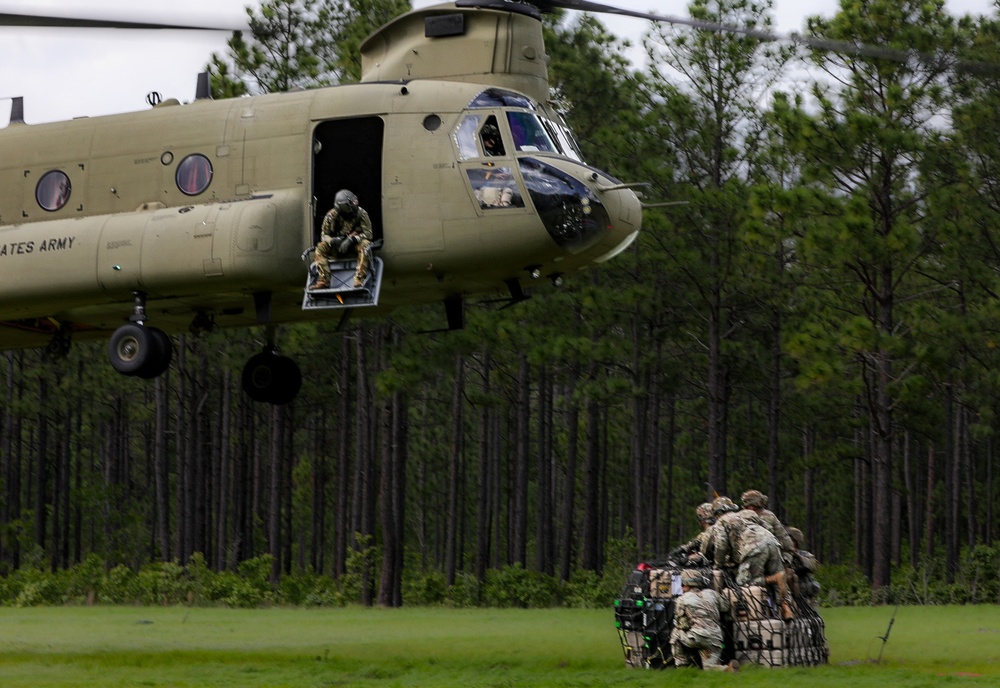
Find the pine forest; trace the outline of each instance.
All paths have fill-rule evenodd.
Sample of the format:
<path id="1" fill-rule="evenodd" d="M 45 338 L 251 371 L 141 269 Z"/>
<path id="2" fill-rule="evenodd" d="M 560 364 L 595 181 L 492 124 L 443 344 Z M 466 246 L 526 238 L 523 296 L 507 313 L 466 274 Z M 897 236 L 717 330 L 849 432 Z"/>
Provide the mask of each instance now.
<path id="1" fill-rule="evenodd" d="M 0 353 L 0 576 L 29 567 L 64 571 L 96 555 L 107 569 L 197 559 L 220 573 L 267 554 L 271 580 L 308 571 L 337 580 L 360 571 L 359 603 L 402 605 L 407 584 L 433 574 L 448 588 L 513 566 L 557 582 L 604 576 L 613 592 L 633 562 L 664 553 L 697 533 L 694 508 L 713 496 L 760 489 L 784 523 L 798 527 L 825 568 L 861 579 L 876 602 L 926 579 L 968 591 L 982 571 L 997 579 L 1000 545 L 995 447 L 1000 391 L 1000 19 L 955 17 L 937 0 L 843 0 L 835 17 L 811 20 L 806 31 L 838 45 L 885 46 L 890 57 L 649 23 L 643 67 L 626 62 L 624 46 L 594 15 L 546 16 L 551 91 L 589 162 L 625 181 L 645 181 L 643 230 L 633 246 L 598 270 L 567 276 L 564 286 L 530 283 L 531 298 L 508 308 L 470 300 L 465 330 L 442 333 L 441 306 L 402 309 L 385 318 L 281 327 L 278 345 L 301 365 L 305 384 L 296 400 L 280 407 L 252 402 L 240 389 L 240 366 L 263 345 L 261 330 L 177 335 L 170 370 L 155 380 L 125 379 L 110 369 L 103 341 L 76 342 L 67 358 L 51 360 L 38 350 Z M 209 65 L 215 97 L 351 82 L 359 69 L 351 57 L 362 35 L 408 7 L 408 2 L 271 0 L 263 17 L 293 13 L 306 23 L 237 38 Z M 693 0 L 683 13 L 699 19 L 767 30 L 770 3 Z M 315 50 L 315 59 L 275 65 L 276 39 Z M 318 16 L 327 32 L 303 43 L 299 34 Z"/>

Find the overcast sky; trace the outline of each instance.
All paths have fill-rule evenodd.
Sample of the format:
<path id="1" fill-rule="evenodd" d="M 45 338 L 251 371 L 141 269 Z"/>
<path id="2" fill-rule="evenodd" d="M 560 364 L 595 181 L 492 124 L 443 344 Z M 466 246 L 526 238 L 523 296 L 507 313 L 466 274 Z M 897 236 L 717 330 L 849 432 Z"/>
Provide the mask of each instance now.
<path id="1" fill-rule="evenodd" d="M 26 122 L 36 123 L 146 109 L 146 94 L 153 91 L 188 102 L 194 97 L 197 74 L 206 66 L 213 52 L 225 53 L 228 33 L 193 31 L 132 31 L 105 29 L 0 28 L 0 42 L 4 56 L 0 63 L 0 126 L 7 124 L 11 97 L 24 96 Z M 80 11 L 86 6 L 86 16 L 132 18 L 136 20 L 215 25 L 236 28 L 245 24 L 248 0 L 144 0 L 33 0 L 0 0 L 0 12 Z M 837 0 L 775 0 L 776 32 L 802 31 L 806 15 L 830 16 L 837 10 Z M 668 3 L 663 0 L 605 0 L 605 4 L 684 17 L 686 2 Z M 601 18 L 611 31 L 640 45 L 640 37 L 649 24 L 642 20 L 606 15 Z M 993 13 L 994 0 L 946 0 L 952 13 Z M 415 8 L 436 4 L 438 0 L 413 0 Z"/>

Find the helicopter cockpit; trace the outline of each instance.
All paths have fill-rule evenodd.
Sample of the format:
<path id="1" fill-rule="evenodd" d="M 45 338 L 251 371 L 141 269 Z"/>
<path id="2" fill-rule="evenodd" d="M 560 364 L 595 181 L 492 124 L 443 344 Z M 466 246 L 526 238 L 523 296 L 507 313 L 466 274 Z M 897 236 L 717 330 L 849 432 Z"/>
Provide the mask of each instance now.
<path id="1" fill-rule="evenodd" d="M 562 248 L 572 253 L 590 246 L 610 223 L 608 213 L 599 197 L 566 168 L 579 167 L 581 178 L 588 174 L 577 145 L 562 119 L 523 95 L 492 87 L 480 93 L 470 104 L 454 130 L 454 141 L 475 198 L 482 212 L 524 209 L 530 201 L 552 239 Z M 558 157 L 564 160 L 561 164 L 555 164 Z"/>

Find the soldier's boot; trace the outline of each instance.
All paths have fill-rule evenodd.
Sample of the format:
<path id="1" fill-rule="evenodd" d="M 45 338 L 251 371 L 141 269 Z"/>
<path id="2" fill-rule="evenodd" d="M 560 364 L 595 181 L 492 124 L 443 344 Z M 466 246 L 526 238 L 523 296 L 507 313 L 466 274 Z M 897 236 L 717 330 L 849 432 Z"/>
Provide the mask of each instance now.
<path id="1" fill-rule="evenodd" d="M 359 288 L 363 286 L 368 273 L 370 257 L 370 243 L 366 240 L 362 240 L 358 246 L 358 253 L 357 266 L 354 281 L 354 287 Z"/>
<path id="2" fill-rule="evenodd" d="M 315 264 L 317 269 L 318 276 L 316 281 L 308 287 L 311 290 L 325 289 L 330 287 L 331 273 L 327 259 L 324 257 L 317 257 Z"/>
<path id="3" fill-rule="evenodd" d="M 740 668 L 739 662 L 735 658 L 728 663 L 726 670 L 728 672 L 738 672 Z"/>
<path id="4" fill-rule="evenodd" d="M 785 578 L 785 573 L 783 569 L 781 572 L 770 575 L 765 578 L 765 583 L 776 586 L 778 593 L 778 599 L 780 602 L 782 620 L 789 621 L 794 618 L 794 613 L 789 602 L 788 590 Z"/>

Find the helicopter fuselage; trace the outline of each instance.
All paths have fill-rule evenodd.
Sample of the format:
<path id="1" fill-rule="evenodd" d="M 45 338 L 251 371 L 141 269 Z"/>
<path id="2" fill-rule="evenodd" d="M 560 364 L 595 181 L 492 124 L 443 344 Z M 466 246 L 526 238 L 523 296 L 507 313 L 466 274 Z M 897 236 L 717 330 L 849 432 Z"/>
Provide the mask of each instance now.
<path id="1" fill-rule="evenodd" d="M 372 218 L 384 270 L 381 302 L 371 312 L 454 297 L 495 292 L 526 275 L 570 275 L 622 249 L 638 231 L 641 215 L 637 197 L 610 177 L 581 163 L 557 116 L 523 95 L 468 83 L 422 80 L 405 83 L 370 83 L 218 101 L 165 102 L 147 111 L 39 125 L 11 124 L 0 135 L 0 337 L 0 348 L 43 345 L 55 326 L 70 327 L 76 337 L 105 336 L 127 320 L 135 292 L 145 294 L 147 317 L 169 333 L 186 330 L 193 317 L 209 315 L 218 327 L 259 324 L 254 295 L 270 294 L 270 322 L 287 322 L 325 316 L 302 311 L 302 291 L 309 258 L 303 252 L 316 242 L 320 223 L 338 188 L 352 188 Z M 498 129 L 500 150 L 487 151 L 481 138 L 487 124 Z"/>

